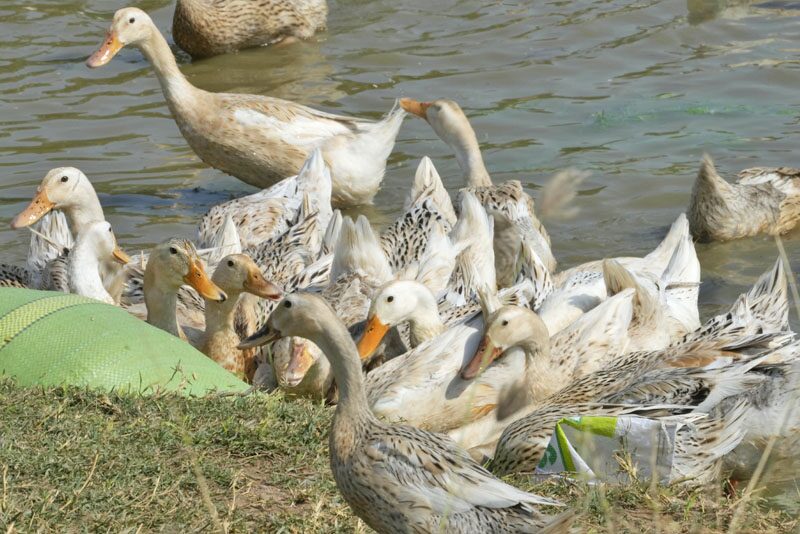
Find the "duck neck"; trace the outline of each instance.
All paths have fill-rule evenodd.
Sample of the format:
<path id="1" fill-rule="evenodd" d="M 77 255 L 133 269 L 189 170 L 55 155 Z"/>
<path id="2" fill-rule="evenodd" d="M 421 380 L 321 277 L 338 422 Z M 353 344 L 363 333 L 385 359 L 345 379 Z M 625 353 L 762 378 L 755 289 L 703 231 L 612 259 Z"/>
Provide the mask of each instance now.
<path id="1" fill-rule="evenodd" d="M 483 187 L 492 185 L 492 181 L 483 161 L 481 151 L 475 134 L 471 127 L 462 129 L 454 137 L 450 143 L 451 147 L 455 153 L 457 161 L 464 174 L 464 179 L 469 187 Z"/>
<path id="2" fill-rule="evenodd" d="M 206 300 L 205 305 L 205 322 L 206 328 L 205 332 L 207 338 L 219 332 L 233 332 L 236 309 L 239 302 L 240 293 L 234 290 L 226 290 L 225 291 L 228 297 L 225 301 L 221 302 Z"/>
<path id="3" fill-rule="evenodd" d="M 329 325 L 325 333 L 317 339 L 313 340 L 326 355 L 335 355 L 328 358 L 337 384 L 339 394 L 336 412 L 337 418 L 343 417 L 347 421 L 367 420 L 375 418 L 369 408 L 364 386 L 361 362 L 355 345 L 350 335 L 343 325 L 337 321 Z"/>
<path id="4" fill-rule="evenodd" d="M 422 343 L 437 336 L 444 330 L 444 326 L 442 322 L 432 295 L 428 293 L 418 300 L 418 304 L 409 318 L 412 349 Z"/>
<path id="5" fill-rule="evenodd" d="M 190 83 L 179 69 L 176 59 L 165 38 L 157 29 L 153 27 L 153 32 L 150 38 L 139 45 L 142 52 L 152 65 L 155 71 L 170 108 L 191 102 L 199 90 Z"/>
<path id="6" fill-rule="evenodd" d="M 556 362 L 551 359 L 550 343 L 549 338 L 544 340 L 536 340 L 530 339 L 519 347 L 524 351 L 526 358 L 526 376 L 534 402 L 540 402 L 569 382 L 575 365 L 564 365 L 565 362 Z M 548 377 L 544 381 L 542 377 Z"/>
<path id="7" fill-rule="evenodd" d="M 74 292 L 80 295 L 111 304 L 114 304 L 113 299 L 103 285 L 100 275 L 100 262 L 96 255 L 90 247 L 84 245 L 79 241 L 70 255 L 68 268 L 70 283 Z"/>
<path id="8" fill-rule="evenodd" d="M 147 322 L 175 336 L 185 340 L 185 335 L 179 325 L 177 319 L 176 309 L 177 303 L 177 292 L 179 288 L 169 287 L 161 284 L 152 269 L 146 269 L 144 279 L 144 297 L 147 310 Z"/>
<path id="9" fill-rule="evenodd" d="M 87 229 L 90 223 L 106 220 L 105 218 L 101 204 L 94 188 L 90 186 L 83 189 L 80 193 L 80 202 L 76 202 L 63 207 L 63 211 L 67 217 L 74 232 L 79 235 Z"/>

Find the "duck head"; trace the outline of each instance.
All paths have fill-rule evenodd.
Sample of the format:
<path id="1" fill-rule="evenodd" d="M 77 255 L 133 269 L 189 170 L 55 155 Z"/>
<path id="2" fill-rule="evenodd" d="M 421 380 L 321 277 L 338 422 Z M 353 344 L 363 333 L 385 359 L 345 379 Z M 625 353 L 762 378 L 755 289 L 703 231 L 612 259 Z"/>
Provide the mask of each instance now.
<path id="1" fill-rule="evenodd" d="M 486 319 L 483 336 L 475 354 L 461 372 L 461 377 L 467 380 L 475 378 L 508 350 L 517 347 L 525 349 L 528 354 L 542 351 L 546 345 L 549 350 L 549 334 L 546 327 L 537 314 L 526 308 L 514 306 L 504 306 L 491 313 Z"/>
<path id="2" fill-rule="evenodd" d="M 92 68 L 104 66 L 126 45 L 140 46 L 150 40 L 154 31 L 157 31 L 150 17 L 145 12 L 137 8 L 129 7 L 118 10 L 115 14 L 112 23 L 100 48 L 87 59 L 87 65 Z"/>

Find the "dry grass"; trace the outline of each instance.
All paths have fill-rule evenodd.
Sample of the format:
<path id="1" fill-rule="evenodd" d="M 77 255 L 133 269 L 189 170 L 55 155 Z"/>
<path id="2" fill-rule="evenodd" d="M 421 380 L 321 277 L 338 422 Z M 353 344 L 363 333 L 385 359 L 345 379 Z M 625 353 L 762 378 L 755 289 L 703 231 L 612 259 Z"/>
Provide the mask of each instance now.
<path id="1" fill-rule="evenodd" d="M 115 396 L 75 389 L 19 389 L 8 381 L 0 382 L 3 410 L 0 419 L 0 523 L 3 532 L 99 531 L 122 532 L 173 531 L 196 532 L 342 532 L 365 531 L 338 494 L 329 471 L 326 440 L 332 409 L 306 402 L 288 402 L 280 395 L 253 395 L 243 398 L 186 399 L 170 396 L 144 398 Z M 523 476 L 511 481 L 541 494 L 557 497 L 583 512 L 578 522 L 583 532 L 725 532 L 739 499 L 718 492 L 650 489 L 645 484 L 624 488 L 588 485 L 561 480 L 535 483 Z M 797 528 L 797 520 L 782 512 L 760 507 L 757 497 L 747 502 L 739 532 L 787 532 Z"/>

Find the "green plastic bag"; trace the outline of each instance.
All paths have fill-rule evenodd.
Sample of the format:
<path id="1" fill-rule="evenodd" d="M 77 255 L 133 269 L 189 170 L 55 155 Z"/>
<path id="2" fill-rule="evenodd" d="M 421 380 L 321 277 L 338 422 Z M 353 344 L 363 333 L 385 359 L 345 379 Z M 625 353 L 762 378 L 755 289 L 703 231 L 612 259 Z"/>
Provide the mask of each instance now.
<path id="1" fill-rule="evenodd" d="M 212 391 L 245 391 L 247 385 L 185 342 L 134 317 L 122 309 L 77 295 L 15 288 L 0 288 L 0 375 L 10 376 L 21 386 L 46 385 L 71 385 L 123 392 L 145 394 L 160 391 L 175 391 L 185 395 L 200 396 Z"/>

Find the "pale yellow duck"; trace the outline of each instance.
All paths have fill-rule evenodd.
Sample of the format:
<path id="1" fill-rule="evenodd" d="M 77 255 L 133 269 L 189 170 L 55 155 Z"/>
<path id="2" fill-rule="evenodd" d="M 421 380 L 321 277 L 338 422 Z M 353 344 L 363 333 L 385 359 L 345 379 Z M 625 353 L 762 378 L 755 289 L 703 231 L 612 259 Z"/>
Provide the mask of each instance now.
<path id="1" fill-rule="evenodd" d="M 782 167 L 778 168 L 752 168 L 741 171 L 737 183 L 729 183 L 718 174 L 710 157 L 705 155 L 693 187 L 689 207 L 687 211 L 692 234 L 695 239 L 701 241 L 725 241 L 764 233 L 772 235 L 784 234 L 794 228 L 800 219 L 800 169 Z"/>
<path id="2" fill-rule="evenodd" d="M 289 176 L 295 175 L 314 148 L 320 148 L 333 177 L 333 204 L 346 206 L 370 203 L 378 190 L 385 172 L 386 160 L 392 149 L 405 112 L 398 107 L 379 122 L 321 112 L 299 104 L 267 96 L 208 92 L 193 86 L 181 72 L 167 42 L 146 13 L 136 8 L 125 8 L 116 12 L 106 38 L 99 50 L 86 61 L 91 68 L 105 65 L 126 45 L 138 47 L 154 67 L 168 105 L 179 128 L 189 144 L 199 157 L 208 164 L 259 188 L 268 187 Z"/>
<path id="3" fill-rule="evenodd" d="M 177 0 L 175 9 L 172 28 L 173 37 L 178 45 L 194 58 L 202 58 L 236 51 L 242 49 L 292 40 L 310 38 L 314 33 L 325 29 L 328 10 L 326 0 L 272 0 L 257 2 L 250 0 Z"/>
<path id="4" fill-rule="evenodd" d="M 193 244 L 187 240 L 178 238 L 171 238 L 153 248 L 148 258 L 144 274 L 144 311 L 139 303 L 125 308 L 133 314 L 146 317 L 147 322 L 181 339 L 188 340 L 184 327 L 188 327 L 195 345 L 199 345 L 199 334 L 203 329 L 203 307 L 192 302 L 185 303 L 179 308 L 178 293 L 182 286 L 189 285 L 205 300 L 221 302 L 227 300 L 227 295 L 209 279 Z"/>
<path id="5" fill-rule="evenodd" d="M 536 507 L 554 502 L 519 490 L 494 477 L 446 437 L 410 427 L 389 425 L 377 420 L 368 407 L 361 365 L 356 348 L 347 330 L 324 299 L 310 294 L 298 293 L 287 296 L 270 316 L 267 325 L 250 339 L 262 344 L 284 336 L 299 336 L 313 341 L 329 356 L 339 391 L 339 398 L 330 433 L 330 451 L 331 467 L 338 489 L 355 514 L 377 531 L 383 533 L 412 532 L 564 532 L 572 518 L 570 511 L 554 518 L 541 513 Z"/>

